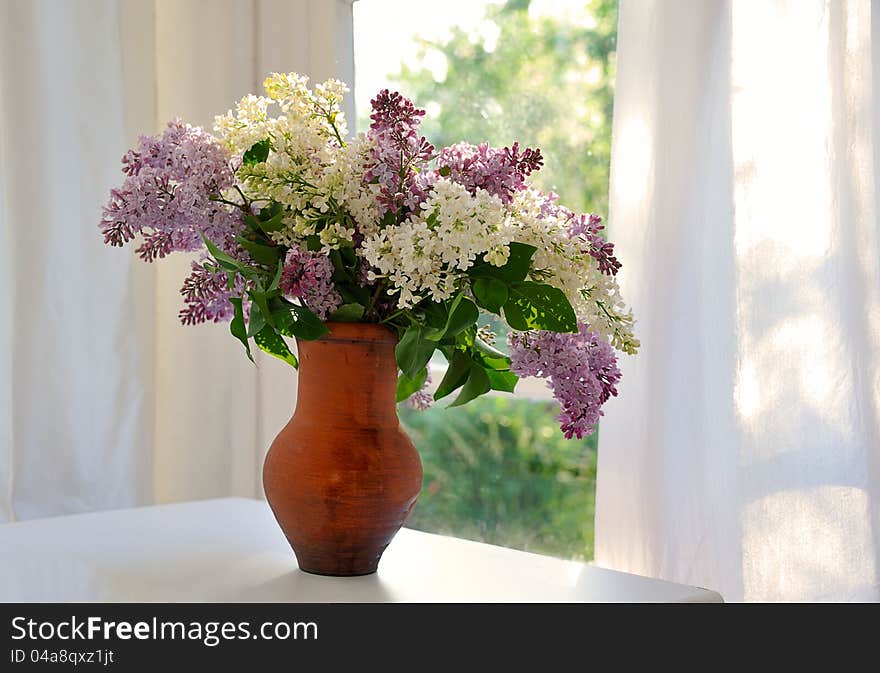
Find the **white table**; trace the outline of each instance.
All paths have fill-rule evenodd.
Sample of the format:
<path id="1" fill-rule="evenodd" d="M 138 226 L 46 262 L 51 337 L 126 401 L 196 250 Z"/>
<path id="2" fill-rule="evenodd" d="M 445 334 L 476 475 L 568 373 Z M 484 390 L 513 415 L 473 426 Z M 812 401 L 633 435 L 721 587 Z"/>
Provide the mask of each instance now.
<path id="1" fill-rule="evenodd" d="M 661 581 L 495 546 L 403 529 L 387 549 L 376 575 L 353 578 L 318 577 L 299 571 L 293 554 L 264 501 L 232 498 L 67 516 L 0 525 L 0 601 L 40 602 L 45 601 L 169 602 L 197 601 L 247 602 L 565 602 L 578 601 L 645 602 L 718 602 L 722 598 L 713 591 Z"/>

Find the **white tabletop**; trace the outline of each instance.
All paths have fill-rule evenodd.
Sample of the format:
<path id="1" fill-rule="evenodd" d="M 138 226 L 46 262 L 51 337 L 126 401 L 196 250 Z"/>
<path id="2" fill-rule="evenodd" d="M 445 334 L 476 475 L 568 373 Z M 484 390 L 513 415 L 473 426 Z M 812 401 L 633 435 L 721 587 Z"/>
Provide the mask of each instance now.
<path id="1" fill-rule="evenodd" d="M 318 577 L 298 571 L 294 556 L 264 501 L 233 498 L 67 516 L 0 525 L 0 601 L 98 601 L 117 602 L 250 601 L 317 602 L 606 602 L 718 602 L 722 598 L 714 592 L 490 545 L 403 529 L 388 548 L 375 575 L 355 578 Z"/>

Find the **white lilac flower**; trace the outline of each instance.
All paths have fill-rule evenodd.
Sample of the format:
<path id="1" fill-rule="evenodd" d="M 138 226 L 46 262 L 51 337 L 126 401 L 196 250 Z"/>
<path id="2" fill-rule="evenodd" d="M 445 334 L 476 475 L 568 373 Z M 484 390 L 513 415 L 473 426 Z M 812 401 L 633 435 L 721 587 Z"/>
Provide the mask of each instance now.
<path id="1" fill-rule="evenodd" d="M 489 263 L 500 266 L 506 262 L 513 231 L 506 224 L 505 208 L 500 198 L 478 188 L 473 196 L 460 184 L 440 177 L 436 182 L 421 211 L 399 224 L 385 227 L 363 241 L 363 254 L 368 262 L 391 280 L 394 291 L 400 292 L 400 307 L 411 306 L 427 295 L 435 301 L 444 301 L 455 293 L 465 271 L 483 254 Z"/>

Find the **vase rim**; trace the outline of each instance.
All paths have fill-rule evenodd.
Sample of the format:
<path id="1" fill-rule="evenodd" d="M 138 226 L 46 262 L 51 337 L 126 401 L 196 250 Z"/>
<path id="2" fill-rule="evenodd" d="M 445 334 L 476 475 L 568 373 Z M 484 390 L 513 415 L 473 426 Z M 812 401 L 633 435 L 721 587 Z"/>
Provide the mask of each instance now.
<path id="1" fill-rule="evenodd" d="M 398 339 L 396 334 L 386 326 L 375 323 L 341 322 L 325 322 L 330 331 L 319 339 L 319 341 L 344 342 L 397 343 Z"/>

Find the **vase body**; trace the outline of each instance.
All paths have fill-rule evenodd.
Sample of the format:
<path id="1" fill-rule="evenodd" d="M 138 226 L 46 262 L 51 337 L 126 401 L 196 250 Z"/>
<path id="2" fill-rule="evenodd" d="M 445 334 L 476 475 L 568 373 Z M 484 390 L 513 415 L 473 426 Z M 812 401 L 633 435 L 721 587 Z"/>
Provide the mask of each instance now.
<path id="1" fill-rule="evenodd" d="M 326 575 L 349 576 L 375 573 L 381 555 L 414 506 L 422 484 L 422 467 L 417 451 L 399 423 L 396 408 L 397 366 L 394 353 L 397 338 L 381 325 L 357 323 L 328 323 L 330 333 L 318 341 L 298 340 L 299 378 L 295 413 L 271 445 L 263 467 L 263 482 L 267 499 L 304 572 Z"/>

